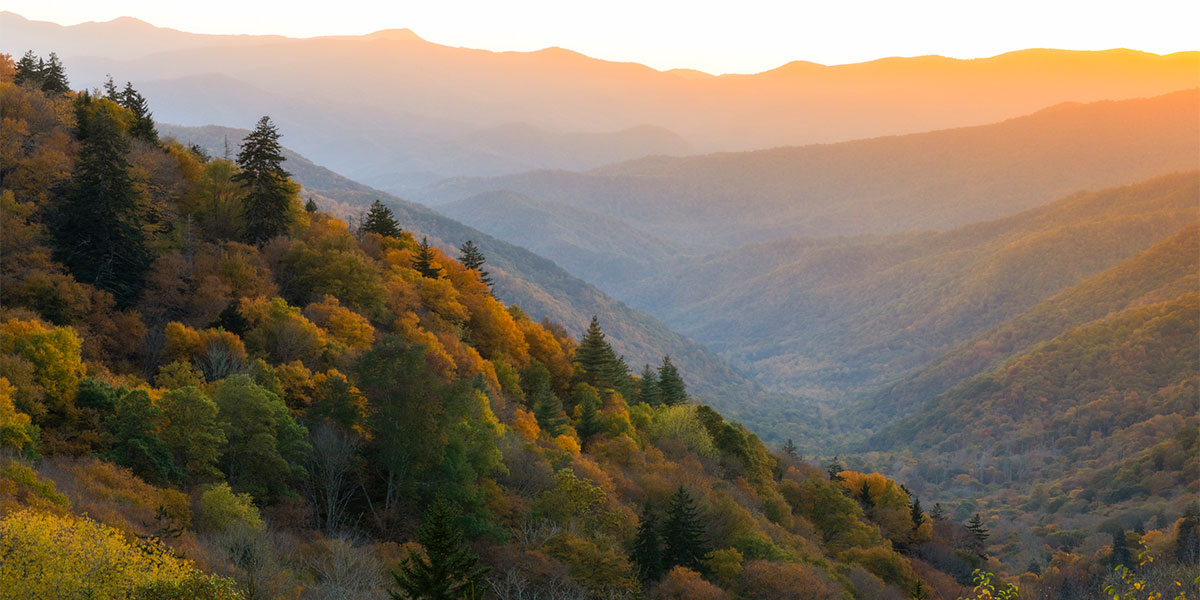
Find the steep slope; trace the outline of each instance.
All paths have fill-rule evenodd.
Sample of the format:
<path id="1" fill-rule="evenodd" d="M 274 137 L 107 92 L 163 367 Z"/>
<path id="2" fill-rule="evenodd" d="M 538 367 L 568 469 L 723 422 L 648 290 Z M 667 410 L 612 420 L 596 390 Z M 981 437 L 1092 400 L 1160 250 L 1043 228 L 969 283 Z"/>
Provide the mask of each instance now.
<path id="1" fill-rule="evenodd" d="M 1166 301 L 1200 288 L 1200 224 L 1193 224 L 1149 249 L 1047 299 L 1014 318 L 961 344 L 929 364 L 871 396 L 866 403 L 853 406 L 864 422 L 885 422 L 885 415 L 903 414 L 919 408 L 925 400 L 937 397 L 965 379 L 994 368 L 999 364 L 1071 329 L 1133 307 Z"/>
<path id="2" fill-rule="evenodd" d="M 456 257 L 460 244 L 471 239 L 483 250 L 496 283 L 496 294 L 502 301 L 519 305 L 536 320 L 545 318 L 565 326 L 572 335 L 582 335 L 592 314 L 598 316 L 615 348 L 636 371 L 644 364 L 659 364 L 663 355 L 670 355 L 697 396 L 738 416 L 759 406 L 786 407 L 797 414 L 811 415 L 812 406 L 769 393 L 702 346 L 674 332 L 649 315 L 612 299 L 595 287 L 569 274 L 554 262 L 525 249 L 497 239 L 432 210 L 360 184 L 317 165 L 291 150 L 285 150 L 285 166 L 303 187 L 305 197 L 316 197 L 323 209 L 343 217 L 358 217 L 375 198 L 386 202 L 404 228 L 429 236 L 431 242 Z M 217 126 L 196 128 L 159 124 L 160 131 L 187 144 L 197 144 L 216 156 L 223 153 L 226 139 L 234 149 L 247 131 Z"/>
<path id="3" fill-rule="evenodd" d="M 1095 52 L 1029 50 L 969 61 L 932 57 L 896 58 L 836 67 L 797 62 L 755 75 L 700 76 L 682 72 L 660 72 L 642 65 L 601 61 L 556 47 L 533 52 L 493 52 L 445 46 L 425 41 L 412 33 L 297 39 L 250 36 L 194 36 L 122 21 L 66 27 L 28 21 L 8 12 L 0 17 L 0 50 L 18 55 L 30 48 L 43 55 L 55 49 L 68 61 L 70 78 L 80 87 L 99 85 L 106 73 L 158 89 L 159 97 L 187 98 L 166 90 L 177 84 L 192 87 L 188 79 L 218 72 L 242 84 L 208 89 L 217 106 L 246 106 L 245 85 L 283 98 L 311 98 L 315 105 L 260 106 L 260 112 L 301 126 L 293 129 L 293 148 L 360 181 L 389 181 L 396 186 L 422 185 L 440 177 L 476 174 L 501 165 L 462 142 L 476 132 L 515 122 L 562 134 L 611 134 L 646 124 L 672 131 L 704 153 L 848 140 L 994 122 L 1061 103 L 1150 96 L 1195 86 L 1200 54 L 1191 52 L 1162 56 L 1126 50 Z M 155 112 L 162 120 L 194 125 L 228 121 L 204 118 L 160 101 Z M 566 143 L 547 153 L 538 168 L 572 168 L 582 156 Z M 661 151 L 661 145 L 607 146 L 627 159 Z M 330 114 L 347 115 L 350 125 L 328 123 Z M 444 141 L 452 151 L 428 153 Z"/>
<path id="4" fill-rule="evenodd" d="M 661 240 L 622 221 L 570 205 L 540 200 L 512 192 L 499 191 L 486 193 L 436 207 L 437 211 L 500 239 L 528 248 L 538 254 L 549 257 L 570 272 L 605 289 L 655 274 L 663 261 L 690 252 L 684 245 Z"/>
<path id="5" fill-rule="evenodd" d="M 1200 161 L 1200 110 L 1200 89 L 1146 99 L 1063 105 L 1011 120 L 989 125 L 843 143 L 680 158 L 652 157 L 604 167 L 585 174 L 543 171 L 493 178 L 468 178 L 445 181 L 414 196 L 433 206 L 490 190 L 511 190 L 545 200 L 568 203 L 622 219 L 666 239 L 731 246 L 792 236 L 901 231 L 917 228 L 945 228 L 1010 215 L 1079 189 L 1093 189 L 1132 182 L 1167 172 L 1194 168 Z"/>
<path id="6" fill-rule="evenodd" d="M 797 392 L 839 399 L 845 391 L 868 391 L 930 361 L 959 344 L 1018 315 L 1043 300 L 1141 252 L 1193 222 L 1200 214 L 1200 174 L 1194 171 L 1098 192 L 1078 193 L 1041 208 L 1003 219 L 944 232 L 824 239 L 799 239 L 758 245 L 683 262 L 658 277 L 641 282 L 631 303 L 658 315 L 671 326 L 709 346 L 769 383 Z"/>

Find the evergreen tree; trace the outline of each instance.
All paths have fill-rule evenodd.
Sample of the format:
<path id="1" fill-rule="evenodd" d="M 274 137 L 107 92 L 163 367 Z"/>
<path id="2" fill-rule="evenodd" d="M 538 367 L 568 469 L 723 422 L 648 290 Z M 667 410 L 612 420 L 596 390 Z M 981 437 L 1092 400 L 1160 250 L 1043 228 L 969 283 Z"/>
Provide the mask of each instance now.
<path id="1" fill-rule="evenodd" d="M 1182 564 L 1190 565 L 1200 561 L 1200 512 L 1194 502 L 1186 508 L 1182 517 L 1176 524 L 1175 558 Z"/>
<path id="2" fill-rule="evenodd" d="M 663 560 L 663 568 L 667 570 L 675 566 L 682 566 L 703 574 L 707 571 L 706 561 L 710 552 L 707 542 L 704 538 L 704 528 L 700 520 L 698 510 L 692 497 L 681 485 L 670 500 L 662 530 L 662 537 L 664 545 Z"/>
<path id="3" fill-rule="evenodd" d="M 106 437 L 111 446 L 107 458 L 118 464 L 128 467 L 137 475 L 149 481 L 163 483 L 184 475 L 174 463 L 166 444 L 158 437 L 156 424 L 161 412 L 144 390 L 133 390 L 123 395 L 116 403 L 113 413 L 104 418 L 105 427 L 108 431 Z"/>
<path id="4" fill-rule="evenodd" d="M 392 211 L 376 198 L 359 228 L 360 233 L 374 233 L 386 237 L 399 237 L 402 232 L 398 222 L 394 217 Z"/>
<path id="5" fill-rule="evenodd" d="M 35 55 L 30 49 L 17 62 L 15 66 L 14 82 L 19 85 L 27 85 L 41 90 L 43 79 L 43 75 L 42 70 L 43 64 L 40 58 Z"/>
<path id="6" fill-rule="evenodd" d="M 931 518 L 936 521 L 944 521 L 947 516 L 946 512 L 943 506 L 938 501 L 934 506 L 934 507 L 930 514 Z"/>
<path id="7" fill-rule="evenodd" d="M 245 139 L 236 160 L 241 169 L 232 179 L 241 184 L 245 192 L 243 209 L 245 218 L 244 238 L 249 243 L 261 246 L 271 239 L 287 232 L 291 224 L 291 206 L 296 194 L 295 186 L 289 179 L 289 173 L 282 168 L 284 159 L 279 141 L 280 135 L 268 116 L 263 116 L 254 129 Z"/>
<path id="8" fill-rule="evenodd" d="M 483 598 L 487 567 L 477 567 L 478 559 L 467 544 L 462 531 L 455 522 L 460 515 L 459 510 L 445 500 L 439 500 L 430 507 L 416 536 L 424 549 L 424 553 L 410 552 L 397 571 L 392 572 L 397 588 L 389 591 L 390 596 L 397 599 L 448 600 Z"/>
<path id="9" fill-rule="evenodd" d="M 1111 532 L 1112 542 L 1111 566 L 1114 568 L 1121 566 L 1129 567 L 1135 564 L 1127 540 L 1124 530 L 1118 529 Z"/>
<path id="10" fill-rule="evenodd" d="M 130 135 L 135 138 L 144 140 L 151 143 L 158 143 L 158 133 L 155 127 L 146 99 L 127 82 L 124 89 L 121 93 L 119 104 L 132 112 L 136 120 L 130 128 Z"/>
<path id="11" fill-rule="evenodd" d="M 662 540 L 659 531 L 658 518 L 648 503 L 643 509 L 637 533 L 634 540 L 630 560 L 636 566 L 638 575 L 643 581 L 652 582 L 660 580 L 664 573 Z"/>
<path id="12" fill-rule="evenodd" d="M 56 54 L 57 53 L 51 52 L 48 60 L 41 69 L 41 90 L 46 93 L 52 95 L 65 95 L 70 89 L 63 66 Z"/>
<path id="13" fill-rule="evenodd" d="M 482 268 L 486 261 L 485 258 L 473 241 L 467 240 L 459 249 L 461 254 L 460 261 L 466 267 L 479 273 L 481 279 L 490 289 L 494 283 L 490 276 L 489 272 Z"/>
<path id="14" fill-rule="evenodd" d="M 121 101 L 121 95 L 116 86 L 111 74 L 107 74 L 104 86 L 105 98 L 113 102 L 120 103 Z"/>
<path id="15" fill-rule="evenodd" d="M 986 556 L 985 551 L 985 543 L 990 534 L 989 530 L 983 523 L 980 514 L 976 513 L 966 524 L 967 529 L 971 532 L 975 539 L 974 544 L 976 553 L 982 557 Z"/>
<path id="16" fill-rule="evenodd" d="M 312 197 L 309 197 L 305 204 L 305 211 L 309 213 L 315 213 L 320 209 Z"/>
<path id="17" fill-rule="evenodd" d="M 782 449 L 784 454 L 796 460 L 799 456 L 798 450 L 792 439 L 788 438 L 785 443 Z"/>
<path id="18" fill-rule="evenodd" d="M 914 497 L 912 504 L 910 506 L 910 516 L 913 523 L 913 530 L 914 532 L 926 521 L 926 516 L 923 511 L 920 504 L 919 498 Z"/>
<path id="19" fill-rule="evenodd" d="M 76 101 L 77 136 L 80 141 L 79 156 L 62 204 L 58 208 L 59 217 L 56 235 L 58 257 L 78 280 L 111 292 L 122 306 L 132 301 L 140 290 L 152 259 L 144 226 L 146 215 L 130 174 L 130 164 L 126 158 L 129 148 L 119 117 L 110 103 L 94 102 L 85 92 Z"/>
<path id="20" fill-rule="evenodd" d="M 857 499 L 861 506 L 866 510 L 873 508 L 875 504 L 867 481 L 864 480 L 857 495 Z"/>
<path id="21" fill-rule="evenodd" d="M 555 437 L 564 433 L 568 422 L 563 413 L 562 403 L 547 384 L 540 387 L 533 395 L 533 402 L 534 414 L 541 429 L 551 437 Z"/>
<path id="22" fill-rule="evenodd" d="M 598 433 L 602 430 L 598 409 L 599 403 L 599 394 L 592 386 L 580 383 L 576 387 L 573 395 L 578 415 L 576 430 L 581 440 L 585 440 Z"/>
<path id="23" fill-rule="evenodd" d="M 576 376 L 577 380 L 587 383 L 599 389 L 614 388 L 615 376 L 618 369 L 617 358 L 599 324 L 598 318 L 593 315 L 592 319 L 576 350 L 576 360 L 578 367 Z"/>
<path id="24" fill-rule="evenodd" d="M 434 256 L 426 237 L 423 237 L 418 249 L 418 253 L 414 259 L 413 268 L 419 272 L 423 277 L 434 279 L 439 278 L 441 274 L 441 268 L 434 263 Z"/>
<path id="25" fill-rule="evenodd" d="M 688 397 L 685 384 L 677 369 L 671 361 L 669 356 L 664 356 L 662 365 L 658 371 L 658 382 L 662 404 L 675 405 L 686 403 Z"/>
<path id="26" fill-rule="evenodd" d="M 660 404 L 661 400 L 656 372 L 647 364 L 646 364 L 640 376 L 639 381 L 638 402 L 654 406 Z"/>
<path id="27" fill-rule="evenodd" d="M 841 473 L 845 470 L 838 457 L 836 456 L 824 467 L 831 482 L 842 482 L 844 479 Z"/>

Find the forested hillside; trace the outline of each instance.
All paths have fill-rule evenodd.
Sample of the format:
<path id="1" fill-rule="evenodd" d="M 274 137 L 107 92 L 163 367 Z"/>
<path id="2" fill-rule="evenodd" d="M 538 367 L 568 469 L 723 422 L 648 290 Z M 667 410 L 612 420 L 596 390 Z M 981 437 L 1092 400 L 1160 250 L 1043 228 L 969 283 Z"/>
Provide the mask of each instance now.
<path id="1" fill-rule="evenodd" d="M 636 370 L 669 354 L 697 395 L 732 416 L 763 409 L 801 423 L 812 420 L 815 408 L 811 403 L 797 401 L 766 391 L 709 350 L 676 333 L 651 316 L 612 299 L 602 291 L 567 272 L 555 262 L 516 245 L 506 243 L 427 208 L 357 183 L 315 164 L 284 147 L 285 166 L 303 188 L 303 197 L 314 197 L 323 209 L 348 220 L 361 219 L 373 201 L 383 200 L 396 216 L 428 236 L 431 244 L 453 254 L 468 240 L 475 242 L 487 258 L 497 299 L 521 306 L 535 320 L 547 319 L 562 324 L 571 335 L 582 336 L 592 314 L 602 319 L 614 349 Z M 227 139 L 234 145 L 247 131 L 217 126 L 198 128 L 161 125 L 162 130 L 189 144 L 197 144 L 215 157 L 223 155 Z"/>
<path id="2" fill-rule="evenodd" d="M 1144 99 L 1060 105 L 1030 115 L 990 125 L 840 143 L 677 158 L 649 157 L 581 173 L 542 171 L 500 177 L 452 179 L 424 189 L 413 197 L 434 206 L 492 190 L 509 190 L 544 200 L 572 204 L 631 223 L 668 240 L 717 246 L 733 246 L 803 235 L 831 235 L 904 231 L 916 228 L 949 228 L 1014 214 L 1076 191 L 1126 184 L 1173 171 L 1192 169 L 1200 162 L 1200 117 L 1195 109 L 1200 91 L 1192 90 Z M 521 237 L 537 237 L 532 228 Z"/>
<path id="3" fill-rule="evenodd" d="M 792 240 L 757 245 L 680 262 L 670 273 L 643 282 L 634 304 L 652 309 L 670 325 L 728 357 L 765 381 L 811 396 L 833 399 L 888 384 L 910 370 L 931 362 L 954 347 L 1017 316 L 1042 301 L 1136 255 L 1187 227 L 1200 217 L 1200 174 L 1194 171 L 1096 192 L 1083 192 L 1008 218 L 941 232 Z M 847 410 L 844 417 L 854 422 L 859 415 Z M 1089 309 L 1072 314 L 1090 315 Z"/>

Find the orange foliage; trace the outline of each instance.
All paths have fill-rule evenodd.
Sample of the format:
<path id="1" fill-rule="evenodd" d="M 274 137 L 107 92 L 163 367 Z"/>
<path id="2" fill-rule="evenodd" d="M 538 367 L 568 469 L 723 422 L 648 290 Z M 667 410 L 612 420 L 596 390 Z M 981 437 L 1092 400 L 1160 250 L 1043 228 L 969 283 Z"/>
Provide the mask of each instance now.
<path id="1" fill-rule="evenodd" d="M 684 567 L 676 566 L 667 574 L 666 578 L 653 589 L 652 597 L 661 600 L 727 600 L 730 596 L 718 587 L 702 579 L 698 573 Z"/>
<path id="2" fill-rule="evenodd" d="M 512 426 L 515 431 L 525 439 L 529 441 L 536 441 L 540 434 L 540 430 L 536 418 L 533 413 L 518 407 L 514 412 Z"/>

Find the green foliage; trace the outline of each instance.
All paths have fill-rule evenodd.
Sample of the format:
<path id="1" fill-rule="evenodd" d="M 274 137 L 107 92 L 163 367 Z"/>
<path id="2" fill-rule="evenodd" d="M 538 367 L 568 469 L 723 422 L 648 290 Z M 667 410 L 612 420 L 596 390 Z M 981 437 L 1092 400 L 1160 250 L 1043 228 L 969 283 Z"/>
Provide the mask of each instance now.
<path id="1" fill-rule="evenodd" d="M 211 531 L 222 531 L 232 527 L 241 527 L 253 530 L 262 530 L 264 525 L 258 510 L 249 494 L 235 493 L 226 482 L 210 485 L 201 493 L 198 504 L 201 523 L 203 527 Z"/>
<path id="2" fill-rule="evenodd" d="M 158 143 L 158 133 L 155 126 L 145 98 L 127 82 L 118 102 L 123 107 L 133 114 L 133 122 L 129 128 L 129 136 L 154 144 Z"/>
<path id="3" fill-rule="evenodd" d="M 596 389 L 585 383 L 580 383 L 575 386 L 572 393 L 572 402 L 575 406 L 578 416 L 574 425 L 581 440 L 586 440 L 601 431 L 603 427 L 599 417 L 598 408 L 601 401 L 599 393 Z"/>
<path id="4" fill-rule="evenodd" d="M 413 268 L 426 278 L 436 279 L 440 277 L 442 269 L 440 266 L 436 265 L 434 255 L 426 237 L 423 237 L 418 249 L 417 253 L 413 260 Z"/>
<path id="5" fill-rule="evenodd" d="M 650 365 L 646 363 L 638 381 L 638 390 L 637 401 L 651 406 L 656 406 L 661 403 L 661 395 L 657 376 L 655 371 L 651 369 Z"/>
<path id="6" fill-rule="evenodd" d="M 1019 590 L 1016 585 L 1000 581 L 991 573 L 976 569 L 972 572 L 972 579 L 974 583 L 973 594 L 970 598 L 961 598 L 957 600 L 1019 600 Z"/>
<path id="7" fill-rule="evenodd" d="M 297 189 L 282 166 L 284 159 L 279 141 L 280 134 L 268 116 L 264 116 L 258 122 L 254 130 L 243 140 L 241 149 L 237 157 L 237 163 L 241 170 L 231 178 L 241 184 L 244 191 L 243 201 L 244 225 L 243 239 L 248 243 L 261 246 L 271 239 L 288 232 L 293 222 L 293 203 L 297 201 Z"/>
<path id="8" fill-rule="evenodd" d="M 113 413 L 103 418 L 108 434 L 106 438 L 110 449 L 107 454 L 109 460 L 130 468 L 136 474 L 151 482 L 163 482 L 180 478 L 182 473 L 175 464 L 167 446 L 157 434 L 157 425 L 161 412 L 144 390 L 130 390 L 119 397 L 115 404 Z"/>
<path id="9" fill-rule="evenodd" d="M 297 480 L 304 473 L 303 460 L 308 449 L 305 429 L 294 420 L 284 403 L 275 395 L 256 384 L 248 375 L 235 375 L 216 383 L 212 398 L 218 409 L 218 420 L 227 441 L 221 464 L 230 484 L 235 490 L 247 492 L 259 499 L 274 498 L 287 492 L 290 483 Z"/>
<path id="10" fill-rule="evenodd" d="M 633 542 L 630 557 L 631 562 L 636 566 L 639 577 L 644 581 L 657 581 L 665 574 L 666 570 L 663 563 L 663 546 L 657 516 L 648 503 L 643 508 L 636 535 Z"/>
<path id="11" fill-rule="evenodd" d="M 664 356 L 662 364 L 658 370 L 658 386 L 660 399 L 663 404 L 670 405 L 684 404 L 688 398 L 686 387 L 677 369 L 671 361 L 669 356 Z"/>
<path id="12" fill-rule="evenodd" d="M 387 237 L 398 238 L 403 231 L 400 227 L 399 223 L 394 217 L 390 209 L 377 199 L 372 204 L 367 214 L 359 227 L 359 233 L 372 233 Z"/>
<path id="13" fill-rule="evenodd" d="M 466 543 L 462 531 L 454 521 L 460 516 L 458 509 L 445 500 L 438 500 L 426 511 L 425 518 L 416 536 L 423 548 L 422 554 L 411 550 L 397 571 L 393 572 L 397 590 L 389 591 L 392 597 L 398 599 L 452 600 L 482 598 L 485 592 L 484 577 L 488 571 L 487 567 L 477 567 L 478 558 Z"/>
<path id="14" fill-rule="evenodd" d="M 563 411 L 562 403 L 550 388 L 547 382 L 534 392 L 532 398 L 534 413 L 540 428 L 552 438 L 565 434 L 568 421 Z"/>
<path id="15" fill-rule="evenodd" d="M 664 546 L 662 560 L 664 568 L 680 566 L 705 574 L 708 570 L 707 561 L 711 550 L 705 538 L 704 527 L 694 500 L 684 487 L 680 486 L 672 496 L 667 507 L 661 534 Z"/>
<path id="16" fill-rule="evenodd" d="M 486 261 L 485 257 L 472 240 L 468 240 L 459 248 L 460 254 L 460 262 L 466 267 L 478 273 L 482 282 L 486 284 L 489 288 L 493 287 L 494 283 L 488 271 L 482 268 Z"/>
<path id="17" fill-rule="evenodd" d="M 162 414 L 161 438 L 179 466 L 183 469 L 190 481 L 211 481 L 221 476 L 218 463 L 227 441 L 218 420 L 218 406 L 198 388 L 189 385 L 167 391 L 160 402 Z"/>

